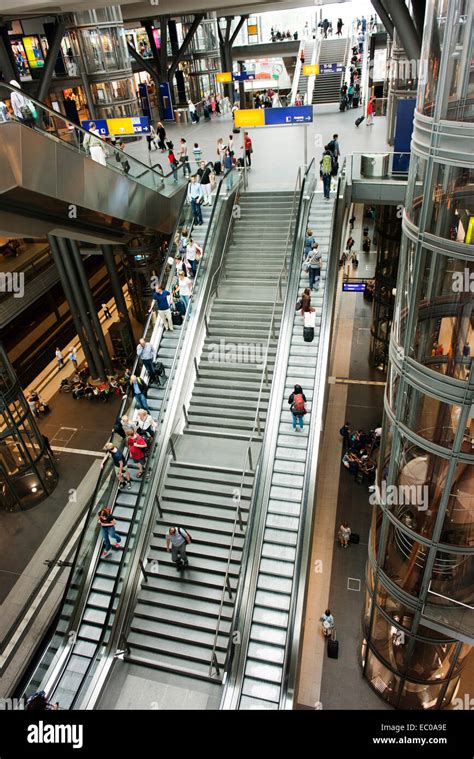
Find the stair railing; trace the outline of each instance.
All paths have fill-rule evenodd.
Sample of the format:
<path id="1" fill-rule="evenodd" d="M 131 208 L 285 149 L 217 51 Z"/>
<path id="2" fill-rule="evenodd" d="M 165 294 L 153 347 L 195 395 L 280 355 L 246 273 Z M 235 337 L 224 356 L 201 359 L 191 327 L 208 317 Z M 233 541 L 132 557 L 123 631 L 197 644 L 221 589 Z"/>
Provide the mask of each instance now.
<path id="1" fill-rule="evenodd" d="M 254 425 L 249 437 L 241 473 L 240 486 L 235 488 L 233 497 L 236 504 L 234 520 L 225 575 L 224 580 L 209 667 L 209 678 L 213 679 L 215 670 L 218 679 L 220 675 L 220 669 L 217 664 L 217 646 L 224 606 L 226 591 L 230 599 L 233 599 L 230 577 L 231 560 L 235 541 L 239 530 L 239 538 L 245 533 L 241 508 L 241 503 L 245 479 L 250 474 L 254 474 L 258 465 L 258 461 L 253 462 L 252 446 L 262 439 L 262 426 L 260 418 L 263 390 L 269 386 L 268 367 L 268 359 L 271 342 L 276 339 L 275 323 L 277 306 L 283 301 L 282 283 L 288 278 L 289 268 L 289 260 L 293 251 L 292 241 L 301 201 L 301 196 L 304 190 L 303 169 L 299 166 L 294 190 L 283 263 L 279 274 L 277 286 L 277 294 L 274 300 L 263 363 Z"/>

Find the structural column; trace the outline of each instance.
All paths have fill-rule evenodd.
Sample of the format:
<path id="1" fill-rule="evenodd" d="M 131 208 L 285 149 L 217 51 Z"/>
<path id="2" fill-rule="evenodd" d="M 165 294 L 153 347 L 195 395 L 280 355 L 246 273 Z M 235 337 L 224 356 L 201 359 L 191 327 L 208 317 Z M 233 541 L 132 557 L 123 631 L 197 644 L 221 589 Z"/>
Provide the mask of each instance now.
<path id="1" fill-rule="evenodd" d="M 120 320 L 127 324 L 129 333 L 134 344 L 136 342 L 125 299 L 118 274 L 117 267 L 112 246 L 107 244 L 102 246 L 104 260 L 112 286 L 114 297 Z"/>

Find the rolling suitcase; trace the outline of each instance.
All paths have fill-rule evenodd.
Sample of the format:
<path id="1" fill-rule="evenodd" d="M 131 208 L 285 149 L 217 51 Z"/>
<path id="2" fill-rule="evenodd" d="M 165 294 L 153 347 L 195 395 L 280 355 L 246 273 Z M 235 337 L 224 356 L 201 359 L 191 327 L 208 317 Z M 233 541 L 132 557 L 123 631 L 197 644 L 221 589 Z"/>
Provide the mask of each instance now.
<path id="1" fill-rule="evenodd" d="M 327 649 L 328 657 L 334 659 L 338 659 L 339 647 L 339 643 L 336 639 L 336 631 L 337 630 L 333 629 L 331 637 L 327 643 Z"/>
<path id="2" fill-rule="evenodd" d="M 234 134 L 239 134 L 240 132 L 240 128 L 238 128 L 234 127 L 233 130 L 232 130 Z"/>
<path id="3" fill-rule="evenodd" d="M 173 325 L 178 326 L 182 325 L 183 321 L 183 316 L 177 311 L 172 311 L 172 321 Z"/>
<path id="4" fill-rule="evenodd" d="M 355 544 L 359 544 L 360 539 L 360 535 L 356 533 L 351 533 L 351 534 L 349 538 L 349 542 Z"/>
<path id="5" fill-rule="evenodd" d="M 314 338 L 314 328 L 312 327 L 304 327 L 303 330 L 303 337 L 305 342 L 312 342 Z"/>
<path id="6" fill-rule="evenodd" d="M 364 121 L 365 117 L 364 116 L 360 116 L 355 122 L 355 126 L 357 127 Z"/>

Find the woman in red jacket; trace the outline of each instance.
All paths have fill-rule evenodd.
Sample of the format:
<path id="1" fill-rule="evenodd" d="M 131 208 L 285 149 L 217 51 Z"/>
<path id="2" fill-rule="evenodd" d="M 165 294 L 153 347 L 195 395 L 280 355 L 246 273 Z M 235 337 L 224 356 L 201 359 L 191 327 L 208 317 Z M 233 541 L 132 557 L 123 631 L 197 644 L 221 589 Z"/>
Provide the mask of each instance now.
<path id="1" fill-rule="evenodd" d="M 143 465 L 145 457 L 145 452 L 147 445 L 144 439 L 133 429 L 127 429 L 127 444 L 129 451 L 130 457 L 137 465 L 139 470 L 137 476 L 139 479 L 143 474 Z"/>

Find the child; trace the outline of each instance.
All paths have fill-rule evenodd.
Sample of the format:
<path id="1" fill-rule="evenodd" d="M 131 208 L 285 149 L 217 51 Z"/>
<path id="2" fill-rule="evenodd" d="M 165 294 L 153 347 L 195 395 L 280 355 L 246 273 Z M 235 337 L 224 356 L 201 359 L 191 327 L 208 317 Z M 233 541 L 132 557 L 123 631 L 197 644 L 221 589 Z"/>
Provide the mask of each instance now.
<path id="1" fill-rule="evenodd" d="M 195 143 L 194 144 L 193 153 L 195 161 L 198 166 L 202 156 L 202 150 L 199 146 L 197 142 Z"/>

